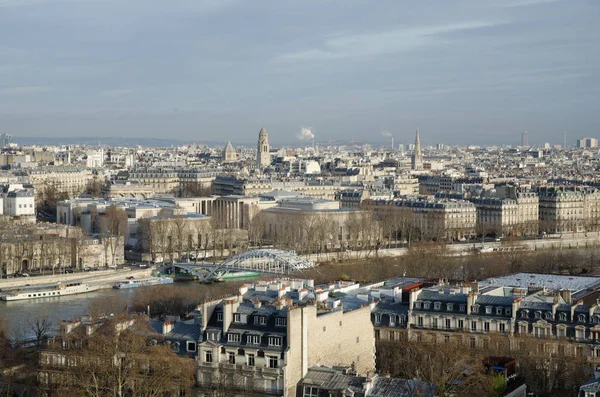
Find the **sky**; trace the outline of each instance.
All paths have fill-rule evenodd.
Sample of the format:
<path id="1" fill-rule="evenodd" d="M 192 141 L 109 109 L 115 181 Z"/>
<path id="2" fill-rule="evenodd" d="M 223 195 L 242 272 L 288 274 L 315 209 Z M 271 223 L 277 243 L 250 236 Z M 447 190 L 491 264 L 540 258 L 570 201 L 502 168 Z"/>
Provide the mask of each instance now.
<path id="1" fill-rule="evenodd" d="M 130 137 L 171 138 L 194 142 L 231 140 L 233 144 L 254 143 L 263 125 L 273 143 L 295 143 L 302 128 L 312 128 L 317 141 L 386 141 L 391 133 L 397 143 L 414 141 L 414 131 L 419 125 L 422 144 L 518 144 L 523 130 L 527 130 L 530 143 L 561 143 L 566 130 L 570 141 L 582 136 L 600 137 L 600 0 L 375 0 L 270 0 L 0 0 L 0 131 L 18 137 Z"/>

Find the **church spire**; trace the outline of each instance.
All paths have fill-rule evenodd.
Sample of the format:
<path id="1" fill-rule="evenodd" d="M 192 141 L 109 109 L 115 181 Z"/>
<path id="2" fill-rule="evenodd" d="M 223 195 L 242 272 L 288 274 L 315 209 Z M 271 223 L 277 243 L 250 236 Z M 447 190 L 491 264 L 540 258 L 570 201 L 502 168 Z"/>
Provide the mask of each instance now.
<path id="1" fill-rule="evenodd" d="M 415 140 L 414 151 L 411 160 L 411 166 L 412 170 L 422 170 L 423 168 L 423 156 L 421 150 L 419 129 L 417 125 Z"/>

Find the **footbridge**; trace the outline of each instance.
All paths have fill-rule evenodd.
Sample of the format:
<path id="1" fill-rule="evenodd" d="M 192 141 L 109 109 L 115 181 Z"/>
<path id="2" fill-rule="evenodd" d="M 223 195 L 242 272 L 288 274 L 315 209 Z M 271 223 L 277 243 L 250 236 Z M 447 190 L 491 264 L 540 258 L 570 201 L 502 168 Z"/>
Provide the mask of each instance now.
<path id="1" fill-rule="evenodd" d="M 245 272 L 252 272 L 264 274 L 285 275 L 290 275 L 300 273 L 315 266 L 314 262 L 303 258 L 292 252 L 276 249 L 257 249 L 243 252 L 233 256 L 219 263 L 173 263 L 171 267 L 181 269 L 200 278 L 203 281 L 218 280 L 232 273 Z"/>

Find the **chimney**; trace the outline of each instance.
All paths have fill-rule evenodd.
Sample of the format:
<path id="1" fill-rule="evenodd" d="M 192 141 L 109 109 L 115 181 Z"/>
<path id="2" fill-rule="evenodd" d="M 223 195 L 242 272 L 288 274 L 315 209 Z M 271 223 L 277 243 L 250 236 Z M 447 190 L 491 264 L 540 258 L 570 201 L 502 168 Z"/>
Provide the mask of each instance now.
<path id="1" fill-rule="evenodd" d="M 298 298 L 299 300 L 303 300 L 308 294 L 308 290 L 306 289 L 300 289 L 298 292 Z"/>
<path id="2" fill-rule="evenodd" d="M 246 294 L 248 292 L 248 288 L 245 284 L 241 286 L 240 286 L 239 290 L 239 294 L 242 295 Z"/>
<path id="3" fill-rule="evenodd" d="M 260 300 L 259 299 L 255 299 L 253 300 L 254 308 L 257 309 L 261 308 L 262 304 Z"/>
<path id="4" fill-rule="evenodd" d="M 560 294 L 563 299 L 566 302 L 564 303 L 570 304 L 572 303 L 571 298 L 571 291 L 567 289 L 562 289 L 561 291 L 560 289 Z"/>
<path id="5" fill-rule="evenodd" d="M 419 295 L 421 290 L 417 288 L 413 288 L 409 293 L 409 309 L 412 310 L 414 303 L 417 299 Z"/>
<path id="6" fill-rule="evenodd" d="M 560 302 L 559 296 L 555 296 L 553 301 L 552 308 L 552 316 L 554 320 L 556 317 L 556 312 L 557 308 L 559 305 L 559 300 Z"/>
<path id="7" fill-rule="evenodd" d="M 472 310 L 472 306 L 474 305 L 477 300 L 478 293 L 475 291 L 474 291 L 470 293 L 469 294 L 467 298 L 467 305 L 466 310 L 468 315 L 470 315 Z"/>
<path id="8" fill-rule="evenodd" d="M 280 288 L 278 291 L 278 298 L 280 298 L 284 297 L 286 293 L 286 289 L 284 288 Z"/>
<path id="9" fill-rule="evenodd" d="M 581 301 L 574 304 L 571 304 L 571 311 L 570 309 L 571 315 L 571 321 L 573 321 L 576 308 L 577 308 L 577 306 L 581 305 Z"/>
<path id="10" fill-rule="evenodd" d="M 589 313 L 589 318 L 591 319 L 596 309 L 597 307 L 598 309 L 598 298 L 595 303 L 591 305 L 590 304 Z"/>
<path id="11" fill-rule="evenodd" d="M 162 334 L 165 335 L 172 331 L 174 326 L 174 322 L 172 321 L 164 321 L 162 325 Z"/>
<path id="12" fill-rule="evenodd" d="M 239 296 L 235 296 L 224 301 L 223 310 L 223 333 L 226 333 L 233 321 L 233 315 L 237 310 L 239 306 L 239 302 L 242 298 Z"/>

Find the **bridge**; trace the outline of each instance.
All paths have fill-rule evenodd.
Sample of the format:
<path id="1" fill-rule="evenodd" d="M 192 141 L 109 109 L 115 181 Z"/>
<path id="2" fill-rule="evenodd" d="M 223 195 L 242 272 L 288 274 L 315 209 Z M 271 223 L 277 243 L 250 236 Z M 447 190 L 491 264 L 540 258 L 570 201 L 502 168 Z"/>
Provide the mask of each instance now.
<path id="1" fill-rule="evenodd" d="M 276 249 L 257 249 L 244 252 L 233 256 L 220 263 L 173 263 L 171 267 L 181 269 L 200 278 L 203 281 L 218 280 L 227 275 L 238 272 L 252 272 L 264 274 L 285 275 L 295 274 L 314 267 L 315 263 L 299 256 L 292 252 Z"/>

